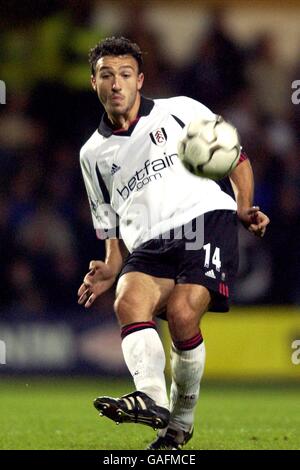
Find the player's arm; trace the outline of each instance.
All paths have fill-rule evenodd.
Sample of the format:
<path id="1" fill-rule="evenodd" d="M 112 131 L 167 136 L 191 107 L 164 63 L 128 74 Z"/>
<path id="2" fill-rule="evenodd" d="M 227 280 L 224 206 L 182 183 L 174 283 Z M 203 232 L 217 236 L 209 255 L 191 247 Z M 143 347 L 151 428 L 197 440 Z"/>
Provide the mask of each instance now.
<path id="1" fill-rule="evenodd" d="M 105 261 L 91 261 L 89 267 L 90 271 L 85 275 L 83 282 L 78 291 L 78 296 L 79 298 L 78 303 L 85 306 L 87 308 L 91 306 L 97 297 L 109 289 L 114 283 L 121 269 L 123 262 L 123 258 L 119 240 L 117 239 L 106 239 L 106 256 Z"/>
<path id="2" fill-rule="evenodd" d="M 253 206 L 254 184 L 254 180 L 253 173 L 250 161 L 246 158 L 240 163 L 230 175 L 230 177 L 235 192 L 237 203 L 237 210 L 239 218 L 245 227 L 251 232 L 260 237 L 264 236 L 266 228 L 270 221 L 267 215 L 260 211 L 259 206 Z"/>

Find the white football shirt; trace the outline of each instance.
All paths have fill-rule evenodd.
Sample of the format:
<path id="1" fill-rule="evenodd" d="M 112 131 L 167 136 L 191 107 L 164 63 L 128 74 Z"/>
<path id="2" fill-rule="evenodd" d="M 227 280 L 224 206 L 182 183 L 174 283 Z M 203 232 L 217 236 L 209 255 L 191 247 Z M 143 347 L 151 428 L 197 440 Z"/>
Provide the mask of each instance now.
<path id="1" fill-rule="evenodd" d="M 138 117 L 127 131 L 113 131 L 106 114 L 103 115 L 100 125 L 81 149 L 80 156 L 81 167 L 89 200 L 94 226 L 100 238 L 115 237 L 119 226 L 120 234 L 130 252 L 146 241 L 189 222 L 194 218 L 209 211 L 221 209 L 236 210 L 236 202 L 230 195 L 223 191 L 217 183 L 209 179 L 194 176 L 185 169 L 177 156 L 177 143 L 183 126 L 192 120 L 199 117 L 210 119 L 214 119 L 215 115 L 207 108 L 195 100 L 185 97 L 177 97 L 166 99 L 150 100 L 142 97 Z"/>

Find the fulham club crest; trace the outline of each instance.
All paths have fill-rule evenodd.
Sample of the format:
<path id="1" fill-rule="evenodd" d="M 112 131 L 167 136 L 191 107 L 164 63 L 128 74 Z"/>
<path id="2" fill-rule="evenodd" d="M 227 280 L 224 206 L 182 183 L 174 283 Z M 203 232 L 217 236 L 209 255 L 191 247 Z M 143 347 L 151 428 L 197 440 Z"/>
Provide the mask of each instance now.
<path id="1" fill-rule="evenodd" d="M 164 128 L 159 128 L 154 131 L 150 133 L 150 137 L 152 141 L 155 145 L 161 146 L 165 145 L 165 144 L 167 140 L 167 136 L 166 132 Z"/>

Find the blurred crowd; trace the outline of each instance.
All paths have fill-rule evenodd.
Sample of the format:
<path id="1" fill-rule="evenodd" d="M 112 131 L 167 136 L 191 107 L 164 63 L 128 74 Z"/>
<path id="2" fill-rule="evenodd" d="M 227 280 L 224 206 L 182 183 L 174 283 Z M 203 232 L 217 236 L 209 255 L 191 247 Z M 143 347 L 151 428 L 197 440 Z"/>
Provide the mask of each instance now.
<path id="1" fill-rule="evenodd" d="M 78 9 L 71 14 L 70 10 L 51 12 L 37 21 L 1 29 L 0 75 L 7 83 L 6 105 L 0 105 L 0 264 L 1 299 L 0 308 L 2 314 L 43 314 L 49 312 L 78 312 L 76 293 L 91 259 L 104 258 L 104 246 L 95 236 L 79 165 L 79 148 L 99 124 L 102 108 L 88 86 L 89 76 L 87 53 L 90 47 L 108 34 L 122 34 L 137 42 L 145 53 L 145 77 L 144 94 L 153 98 L 186 95 L 200 101 L 229 120 L 238 128 L 244 148 L 252 163 L 256 179 L 255 202 L 270 216 L 272 223 L 264 240 L 258 241 L 241 231 L 241 270 L 236 295 L 237 303 L 300 303 L 300 163 L 297 139 L 300 128 L 300 108 L 291 103 L 291 82 L 298 78 L 299 67 L 287 68 L 278 60 L 276 48 L 270 34 L 255 37 L 251 45 L 246 48 L 234 40 L 226 29 L 221 14 L 213 14 L 209 29 L 194 51 L 192 61 L 179 67 L 170 62 L 161 42 L 146 25 L 142 10 L 131 23 L 119 31 L 94 30 L 89 23 L 90 15 Z M 111 309 L 112 292 L 101 299 L 101 305 Z"/>

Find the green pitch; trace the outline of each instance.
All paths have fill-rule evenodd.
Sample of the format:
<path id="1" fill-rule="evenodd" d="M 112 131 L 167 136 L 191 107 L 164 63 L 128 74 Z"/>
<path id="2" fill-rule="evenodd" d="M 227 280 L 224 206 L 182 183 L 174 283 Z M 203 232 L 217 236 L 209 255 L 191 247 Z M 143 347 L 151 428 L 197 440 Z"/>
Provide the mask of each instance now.
<path id="1" fill-rule="evenodd" d="M 2 378 L 0 388 L 0 449 L 104 449 L 108 450 L 123 449 L 143 449 L 155 437 L 155 431 L 142 425 L 125 424 L 117 426 L 106 418 L 100 418 L 92 405 L 92 399 L 101 394 L 119 396 L 132 390 L 126 382 L 78 379 L 22 379 L 10 381 Z M 300 409 L 299 390 L 295 387 L 278 386 L 224 387 L 204 384 L 202 388 L 202 396 L 198 406 L 194 437 L 185 449 L 300 449 Z"/>

